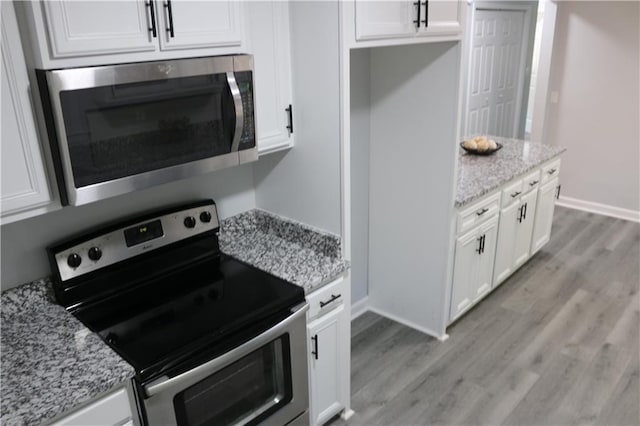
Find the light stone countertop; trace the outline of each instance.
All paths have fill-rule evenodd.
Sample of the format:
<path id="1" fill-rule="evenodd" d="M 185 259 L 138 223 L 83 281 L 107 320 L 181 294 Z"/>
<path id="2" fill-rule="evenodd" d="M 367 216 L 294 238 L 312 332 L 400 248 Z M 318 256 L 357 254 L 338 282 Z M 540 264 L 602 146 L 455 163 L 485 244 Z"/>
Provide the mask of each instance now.
<path id="1" fill-rule="evenodd" d="M 71 314 L 54 301 L 50 282 L 46 280 L 39 280 L 3 292 L 1 296 L 1 335 L 0 339 L 1 363 L 1 404 L 0 425 L 39 425 L 103 394 L 133 377 L 135 373 L 133 368 Z"/>
<path id="2" fill-rule="evenodd" d="M 259 209 L 255 209 L 221 221 L 220 247 L 223 252 L 253 266 L 304 288 L 306 295 L 332 281 L 346 271 L 348 264 L 342 257 L 340 237 L 295 221 L 283 218 Z"/>
<path id="3" fill-rule="evenodd" d="M 502 149 L 489 156 L 480 156 L 467 153 L 459 146 L 459 156 L 457 190 L 455 200 L 455 207 L 459 208 L 489 193 L 513 179 L 558 156 L 566 150 L 566 148 L 548 145 L 536 142 L 527 142 L 521 140 L 489 136 L 503 145 Z"/>

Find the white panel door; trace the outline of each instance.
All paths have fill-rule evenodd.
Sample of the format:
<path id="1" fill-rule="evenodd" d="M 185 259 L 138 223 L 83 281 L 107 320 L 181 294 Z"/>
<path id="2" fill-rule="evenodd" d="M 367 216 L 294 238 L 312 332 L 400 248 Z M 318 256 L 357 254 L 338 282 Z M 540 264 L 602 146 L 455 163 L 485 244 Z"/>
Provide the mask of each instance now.
<path id="1" fill-rule="evenodd" d="M 531 244 L 531 255 L 535 254 L 537 251 L 549 241 L 551 233 L 555 204 L 556 190 L 560 179 L 556 178 L 548 182 L 539 189 L 532 240 Z"/>
<path id="2" fill-rule="evenodd" d="M 490 134 L 507 137 L 515 137 L 517 133 L 517 109 L 519 98 L 519 89 L 522 71 L 521 66 L 521 57 L 525 11 L 487 10 L 477 9 L 475 15 L 473 30 L 468 109 L 467 134 Z"/>
<path id="3" fill-rule="evenodd" d="M 475 292 L 475 287 L 474 282 L 476 279 L 481 240 L 477 230 L 460 237 L 456 241 L 454 271 L 452 287 L 450 314 L 450 320 L 452 321 L 468 309 L 472 304 Z"/>
<path id="4" fill-rule="evenodd" d="M 15 213 L 48 204 L 51 199 L 29 94 L 30 90 L 25 61 L 14 10 L 13 3 L 6 1 L 1 4 L 2 36 L 0 40 L 2 61 L 0 73 L 1 85 L 1 180 L 1 213 L 3 217 Z"/>
<path id="5" fill-rule="evenodd" d="M 480 229 L 478 236 L 482 238 L 481 251 L 477 257 L 478 266 L 475 277 L 473 279 L 473 303 L 477 302 L 489 292 L 492 287 L 492 282 L 497 241 L 498 222 L 498 218 L 494 218 L 479 227 Z"/>
<path id="6" fill-rule="evenodd" d="M 462 3 L 455 0 L 430 0 L 427 2 L 421 1 L 422 8 L 421 15 L 420 35 L 444 35 L 462 33 L 462 28 L 461 23 Z"/>
<path id="7" fill-rule="evenodd" d="M 153 38 L 151 17 L 149 8 L 144 1 L 133 0 L 117 1 L 90 1 L 57 0 L 43 2 L 51 42 L 52 56 L 57 58 L 66 57 L 142 51 L 153 51 L 157 49 L 157 41 Z"/>
<path id="8" fill-rule="evenodd" d="M 310 355 L 310 380 L 311 402 L 310 413 L 312 425 L 322 424 L 330 419 L 342 408 L 340 387 L 342 371 L 340 367 L 340 327 L 344 319 L 344 305 L 341 305 L 331 312 L 314 321 L 308 327 Z"/>
<path id="9" fill-rule="evenodd" d="M 292 78 L 291 71 L 291 50 L 289 30 L 289 3 L 282 1 L 261 1 L 248 3 L 248 13 L 247 22 L 250 33 L 251 52 L 254 56 L 254 85 L 256 108 L 256 124 L 258 150 L 260 154 L 264 154 L 293 146 L 293 136 L 287 127 L 289 123 L 289 115 L 286 110 L 292 104 L 291 91 Z"/>
<path id="10" fill-rule="evenodd" d="M 240 45 L 242 40 L 241 31 L 241 21 L 240 17 L 241 3 L 233 0 L 201 1 L 177 0 L 162 0 L 156 1 L 158 12 L 161 16 L 162 28 L 159 35 L 161 50 L 210 47 L 231 46 Z"/>
<path id="11" fill-rule="evenodd" d="M 521 197 L 522 210 L 520 223 L 518 223 L 517 232 L 514 249 L 514 262 L 513 266 L 515 270 L 530 258 L 530 252 L 537 200 L 537 191 L 533 191 Z"/>
<path id="12" fill-rule="evenodd" d="M 418 7 L 413 1 L 407 0 L 384 1 L 356 0 L 355 5 L 356 40 L 362 40 L 393 37 L 411 36 L 416 34 L 417 30 L 417 23 Z"/>
<path id="13" fill-rule="evenodd" d="M 498 238 L 496 250 L 496 255 L 494 267 L 493 288 L 502 283 L 513 271 L 514 252 L 514 248 L 517 231 L 519 214 L 521 206 L 517 201 L 501 211 L 499 221 Z"/>

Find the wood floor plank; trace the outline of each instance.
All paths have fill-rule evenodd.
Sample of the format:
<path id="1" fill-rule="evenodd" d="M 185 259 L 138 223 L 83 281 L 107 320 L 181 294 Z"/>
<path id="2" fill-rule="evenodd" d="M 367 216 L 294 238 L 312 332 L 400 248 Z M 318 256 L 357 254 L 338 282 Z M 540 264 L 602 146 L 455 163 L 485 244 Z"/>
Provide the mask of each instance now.
<path id="1" fill-rule="evenodd" d="M 640 394 L 640 360 L 639 351 L 636 351 L 630 360 L 625 371 L 616 387 L 607 400 L 602 409 L 596 422 L 598 424 L 616 426 L 635 426 L 640 425 L 640 402 L 638 398 Z"/>

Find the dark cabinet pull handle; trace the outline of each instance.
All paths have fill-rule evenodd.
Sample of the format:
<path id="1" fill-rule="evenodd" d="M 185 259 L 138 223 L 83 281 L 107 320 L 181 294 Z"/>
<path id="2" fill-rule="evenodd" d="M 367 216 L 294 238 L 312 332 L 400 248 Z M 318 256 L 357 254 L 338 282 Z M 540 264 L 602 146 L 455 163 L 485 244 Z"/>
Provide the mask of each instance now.
<path id="1" fill-rule="evenodd" d="M 554 169 L 550 169 L 547 173 L 550 175 L 554 174 L 557 170 L 556 168 L 552 168 Z"/>
<path id="2" fill-rule="evenodd" d="M 556 199 L 559 199 L 561 190 L 561 185 L 560 183 L 557 187 L 556 195 Z"/>
<path id="3" fill-rule="evenodd" d="M 521 223 L 523 218 L 523 205 L 521 205 L 519 209 L 519 213 L 517 219 L 518 223 Z"/>
<path id="4" fill-rule="evenodd" d="M 523 207 L 524 207 L 523 215 L 522 219 L 525 220 L 526 220 L 527 209 L 528 203 L 525 203 Z"/>
<path id="5" fill-rule="evenodd" d="M 428 0 L 422 3 L 425 7 L 425 18 L 422 22 L 425 24 L 425 28 L 428 28 L 428 14 L 429 9 Z"/>
<path id="6" fill-rule="evenodd" d="M 417 20 L 414 20 L 413 23 L 416 24 L 417 28 L 420 28 L 420 24 L 421 20 L 420 21 L 421 14 L 421 10 L 420 1 L 418 1 L 413 3 L 413 5 L 417 7 Z"/>
<path id="7" fill-rule="evenodd" d="M 149 0 L 151 1 L 145 2 L 146 7 L 150 9 L 151 28 L 147 29 L 152 33 L 153 38 L 157 38 L 157 31 L 156 24 L 155 11 L 154 0 Z"/>
<path id="8" fill-rule="evenodd" d="M 476 211 L 477 216 L 481 216 L 486 213 L 489 209 L 487 208 L 483 208 L 483 209 L 477 212 Z"/>
<path id="9" fill-rule="evenodd" d="M 317 361 L 318 359 L 318 336 L 317 334 L 311 338 L 314 343 L 314 349 L 312 352 L 312 354 Z"/>
<path id="10" fill-rule="evenodd" d="M 480 254 L 482 253 L 482 236 L 481 236 L 477 238 L 478 244 L 478 248 L 476 250 L 477 253 Z"/>
<path id="11" fill-rule="evenodd" d="M 534 186 L 540 181 L 538 180 L 533 180 L 535 181 L 532 181 L 528 184 L 533 187 Z"/>
<path id="12" fill-rule="evenodd" d="M 481 242 L 481 253 L 484 253 L 485 249 L 486 235 L 487 234 L 483 234 Z"/>
<path id="13" fill-rule="evenodd" d="M 170 33 L 169 34 L 171 38 L 174 38 L 174 28 L 172 11 L 171 0 L 167 0 L 164 4 L 164 6 L 167 10 L 169 24 L 169 28 L 165 30 Z"/>
<path id="14" fill-rule="evenodd" d="M 510 194 L 512 198 L 514 198 L 518 196 L 522 193 L 521 191 L 517 191 L 514 193 Z"/>
<path id="15" fill-rule="evenodd" d="M 285 110 L 288 114 L 288 124 L 286 127 L 288 130 L 291 135 L 293 132 L 293 118 L 292 113 L 293 115 L 292 109 L 292 105 L 290 104 Z"/>
<path id="16" fill-rule="evenodd" d="M 320 308 L 322 308 L 327 305 L 340 298 L 341 296 L 341 294 L 336 295 L 332 294 L 330 299 L 328 301 L 324 302 L 320 301 Z"/>

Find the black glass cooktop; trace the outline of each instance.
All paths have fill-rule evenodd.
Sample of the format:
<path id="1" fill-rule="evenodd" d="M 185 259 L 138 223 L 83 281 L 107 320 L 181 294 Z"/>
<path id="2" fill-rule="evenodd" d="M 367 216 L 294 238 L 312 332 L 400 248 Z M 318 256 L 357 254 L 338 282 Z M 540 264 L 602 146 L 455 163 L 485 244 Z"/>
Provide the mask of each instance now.
<path id="1" fill-rule="evenodd" d="M 77 310 L 73 313 L 85 324 L 100 335 L 117 352 L 136 369 L 140 379 L 145 380 L 164 372 L 184 360 L 193 360 L 195 355 L 206 351 L 210 353 L 218 346 L 226 345 L 249 339 L 260 332 L 261 324 L 273 325 L 273 321 L 284 315 L 294 306 L 305 301 L 303 288 L 287 282 L 227 256 L 204 258 L 194 264 L 157 277 L 133 290 L 110 298 L 106 301 Z"/>

